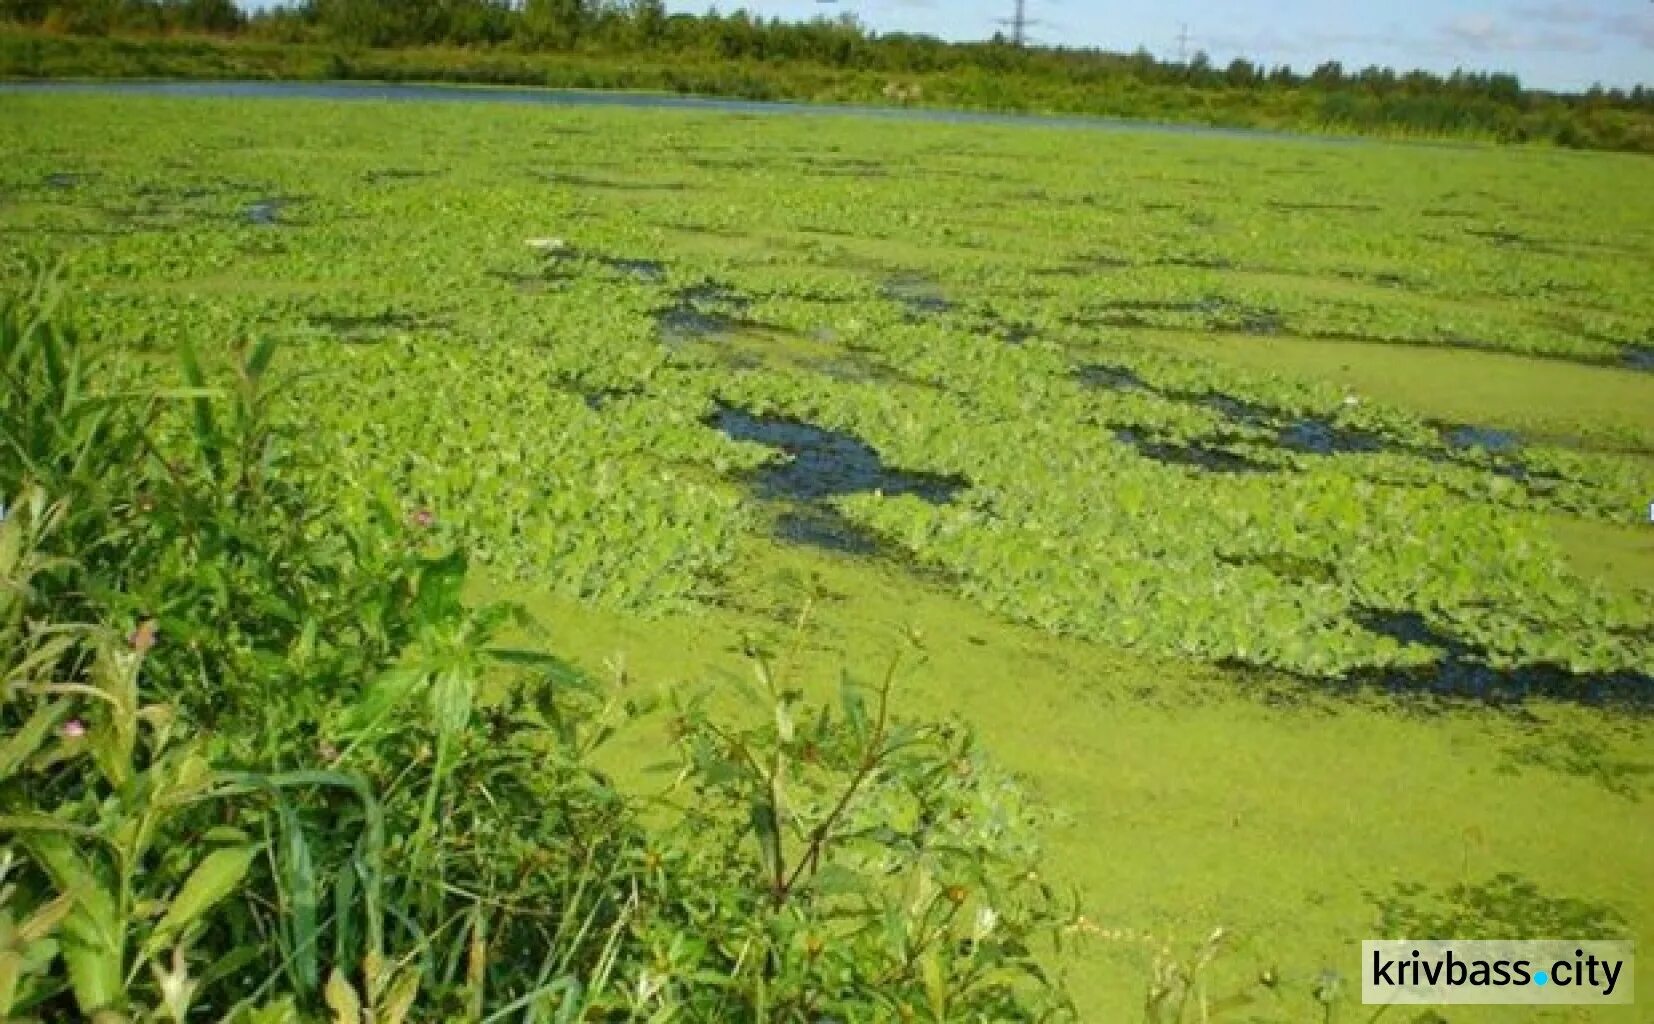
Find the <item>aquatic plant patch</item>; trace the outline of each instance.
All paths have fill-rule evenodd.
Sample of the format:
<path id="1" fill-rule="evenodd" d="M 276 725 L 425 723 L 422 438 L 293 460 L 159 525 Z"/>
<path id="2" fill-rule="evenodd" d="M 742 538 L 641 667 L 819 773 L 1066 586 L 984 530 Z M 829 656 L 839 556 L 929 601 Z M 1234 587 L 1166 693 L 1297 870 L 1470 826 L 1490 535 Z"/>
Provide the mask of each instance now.
<path id="1" fill-rule="evenodd" d="M 1104 139 L 1045 128 L 742 118 L 723 113 L 401 104 L 394 119 L 373 105 L 14 94 L 0 110 L 0 271 L 20 276 L 31 262 L 66 262 L 88 328 L 125 346 L 120 373 L 144 377 L 147 355 L 189 340 L 214 361 L 229 338 L 279 337 L 303 372 L 279 414 L 328 442 L 314 482 L 348 510 L 391 499 L 495 569 L 579 600 L 651 614 L 704 608 L 744 545 L 762 534 L 857 554 L 892 549 L 984 607 L 1050 631 L 1172 656 L 1264 667 L 1313 678 L 1419 672 L 1462 650 L 1491 673 L 1551 672 L 1565 683 L 1650 672 L 1654 603 L 1576 571 L 1555 541 L 1550 523 L 1638 524 L 1654 491 L 1654 380 L 1640 367 L 1654 323 L 1654 200 L 1633 186 L 1642 164 L 1617 156 L 1114 134 Z M 1623 376 L 1615 450 L 1376 399 L 1328 374 L 1313 381 L 1203 356 L 1182 340 L 1385 349 L 1400 366 L 1424 352 L 1483 351 Z M 1439 643 L 1369 629 L 1372 615 L 1417 616 Z"/>

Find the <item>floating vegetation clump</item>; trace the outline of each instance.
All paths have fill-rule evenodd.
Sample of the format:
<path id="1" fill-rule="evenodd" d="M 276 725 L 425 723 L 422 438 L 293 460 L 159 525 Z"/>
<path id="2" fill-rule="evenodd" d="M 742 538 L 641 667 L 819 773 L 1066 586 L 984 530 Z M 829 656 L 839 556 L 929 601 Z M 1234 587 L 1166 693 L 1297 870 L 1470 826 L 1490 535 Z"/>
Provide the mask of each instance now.
<path id="1" fill-rule="evenodd" d="M 1363 627 L 1361 608 L 1424 616 L 1495 674 L 1559 665 L 1579 681 L 1654 670 L 1654 604 L 1584 573 L 1546 523 L 1613 532 L 1647 519 L 1654 433 L 1646 387 L 1654 293 L 1632 268 L 1654 265 L 1647 235 L 1617 230 L 1654 214 L 1615 162 L 1379 145 L 1313 149 L 1239 141 L 1122 133 L 1076 154 L 1064 136 L 993 125 L 902 125 L 856 119 L 760 119 L 650 111 L 406 104 L 393 123 L 368 104 L 327 107 L 327 132 L 286 104 L 12 96 L 0 116 L 13 142 L 0 173 L 0 263 L 69 259 L 90 322 L 144 351 L 188 341 L 209 355 L 247 334 L 294 335 L 304 372 L 283 413 L 329 439 L 330 460 L 312 473 L 349 503 L 392 492 L 433 511 L 437 534 L 465 539 L 491 567 L 584 600 L 652 612 L 703 608 L 756 530 L 853 556 L 895 551 L 981 606 L 1045 630 L 1117 646 L 1320 678 L 1425 670 L 1444 650 Z M 1433 386 L 1438 356 L 1541 385 L 1553 370 L 1591 374 L 1614 394 L 1612 446 L 1480 413 L 1475 388 L 1439 409 L 1399 388 L 1386 401 L 1364 395 L 1344 364 L 1380 345 L 1387 365 Z M 1268 362 L 1287 349 L 1314 352 L 1312 372 Z M 1555 195 L 1606 197 L 1564 212 Z M 1283 195 L 1286 174 L 1316 187 Z M 187 168 L 168 140 L 189 139 Z"/>

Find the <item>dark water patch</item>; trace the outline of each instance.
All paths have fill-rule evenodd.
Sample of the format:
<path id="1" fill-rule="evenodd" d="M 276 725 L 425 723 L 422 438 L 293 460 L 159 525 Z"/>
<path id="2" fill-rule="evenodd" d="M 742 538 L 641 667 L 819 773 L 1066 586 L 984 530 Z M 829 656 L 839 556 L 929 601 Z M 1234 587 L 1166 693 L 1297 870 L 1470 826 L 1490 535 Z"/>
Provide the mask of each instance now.
<path id="1" fill-rule="evenodd" d="M 633 258 L 603 257 L 594 257 L 600 262 L 610 269 L 627 276 L 646 283 L 659 283 L 665 280 L 667 275 L 666 264 L 657 260 Z"/>
<path id="2" fill-rule="evenodd" d="M 1507 454 L 1520 450 L 1521 442 L 1517 434 L 1508 430 L 1474 425 L 1445 425 L 1440 428 L 1444 443 L 1452 450 L 1477 449 L 1495 454 Z"/>
<path id="3" fill-rule="evenodd" d="M 1006 344 L 1014 346 L 1021 346 L 1038 337 L 1038 332 L 1030 323 L 999 321 L 994 329 L 995 335 Z"/>
<path id="4" fill-rule="evenodd" d="M 780 515 L 775 522 L 774 535 L 785 542 L 834 552 L 854 557 L 871 557 L 881 553 L 885 548 L 878 537 L 850 520 L 835 508 L 825 505 L 795 505 Z"/>
<path id="5" fill-rule="evenodd" d="M 1305 454 L 1332 455 L 1343 453 L 1360 454 L 1377 452 L 1396 447 L 1388 444 L 1383 438 L 1369 433 L 1338 427 L 1326 418 L 1307 417 L 1295 420 L 1280 429 L 1277 440 L 1280 446 Z"/>
<path id="6" fill-rule="evenodd" d="M 752 480 L 755 492 L 765 499 L 807 502 L 860 493 L 879 492 L 887 496 L 913 495 L 933 504 L 945 504 L 970 484 L 961 478 L 898 470 L 887 467 L 875 449 L 852 434 L 791 419 L 756 415 L 737 408 L 723 407 L 710 418 L 709 423 L 732 439 L 760 444 L 788 454 L 788 460 L 759 469 Z"/>
<path id="7" fill-rule="evenodd" d="M 1119 391 L 1147 391 L 1151 390 L 1145 381 L 1136 373 L 1128 368 L 1114 365 L 1097 363 L 1085 365 L 1075 370 L 1075 377 L 1081 383 L 1089 387 L 1102 388 Z"/>
<path id="8" fill-rule="evenodd" d="M 656 312 L 656 321 L 663 340 L 670 344 L 681 344 L 693 341 L 727 337 L 743 327 L 754 326 L 741 317 L 751 307 L 751 301 L 745 295 L 723 284 L 709 281 L 679 289 L 674 305 Z"/>
<path id="9" fill-rule="evenodd" d="M 1517 456 L 1524 446 L 1521 437 L 1512 431 L 1475 425 L 1453 424 L 1434 424 L 1447 450 L 1446 456 L 1428 451 L 1417 453 L 1434 461 L 1447 461 L 1475 467 L 1526 485 L 1533 493 L 1545 493 L 1566 479 L 1552 472 L 1533 469 Z"/>
<path id="10" fill-rule="evenodd" d="M 1377 205 L 1368 203 L 1320 202 L 1292 202 L 1272 200 L 1266 204 L 1275 209 L 1290 212 L 1378 212 L 1381 208 Z"/>
<path id="11" fill-rule="evenodd" d="M 939 286 L 933 281 L 918 275 L 899 275 L 885 281 L 882 292 L 885 298 L 903 305 L 912 316 L 932 316 L 946 313 L 953 308 L 953 303 L 946 298 Z"/>
<path id="12" fill-rule="evenodd" d="M 1444 633 L 1417 612 L 1367 609 L 1352 614 L 1352 620 L 1366 631 L 1402 642 L 1438 650 L 1440 656 L 1431 664 L 1416 668 L 1371 668 L 1354 670 L 1343 678 L 1346 683 L 1389 691 L 1394 694 L 1419 693 L 1496 704 L 1517 703 L 1536 697 L 1593 705 L 1609 705 L 1646 711 L 1654 710 L 1654 676 L 1634 670 L 1577 674 L 1563 665 L 1539 663 L 1509 668 L 1493 667 L 1488 651 L 1478 645 Z"/>
<path id="13" fill-rule="evenodd" d="M 584 261 L 594 262 L 620 274 L 648 283 L 660 283 L 667 277 L 667 265 L 663 261 L 639 258 L 619 257 L 584 250 L 561 239 L 532 239 L 527 244 L 543 257 L 547 269 L 540 278 L 565 278 L 573 276 L 579 264 Z"/>
<path id="14" fill-rule="evenodd" d="M 1639 346 L 1629 346 L 1623 350 L 1623 362 L 1626 367 L 1641 371 L 1654 371 L 1654 348 Z"/>
<path id="15" fill-rule="evenodd" d="M 1276 444 L 1282 448 L 1309 455 L 1362 454 L 1389 450 L 1408 451 L 1405 447 L 1388 441 L 1379 435 L 1340 426 L 1326 416 L 1295 416 L 1280 409 L 1219 392 L 1191 392 L 1149 388 L 1135 375 L 1118 367 L 1087 367 L 1080 371 L 1081 379 L 1089 383 L 1126 390 L 1147 389 L 1169 400 L 1197 405 L 1216 413 L 1233 424 L 1274 433 Z"/>
<path id="16" fill-rule="evenodd" d="M 1218 392 L 1195 394 L 1168 391 L 1167 396 L 1179 401 L 1191 401 L 1215 412 L 1234 422 L 1248 426 L 1264 428 L 1272 426 L 1278 418 L 1278 411 L 1270 407 Z"/>
<path id="17" fill-rule="evenodd" d="M 247 223 L 261 227 L 290 226 L 294 223 L 283 216 L 284 211 L 303 200 L 293 197 L 277 196 L 254 201 L 243 209 L 243 217 Z"/>
<path id="18" fill-rule="evenodd" d="M 689 342 L 725 337 L 737 331 L 740 325 L 736 320 L 719 314 L 706 312 L 692 305 L 680 304 L 658 311 L 655 318 L 663 341 L 669 344 L 684 344 Z"/>
<path id="19" fill-rule="evenodd" d="M 1186 466 L 1213 473 L 1228 474 L 1261 473 L 1274 472 L 1276 468 L 1227 451 L 1201 445 L 1187 445 L 1150 438 L 1130 428 L 1121 428 L 1113 432 L 1116 440 L 1133 447 L 1141 454 L 1152 460 L 1166 464 Z"/>

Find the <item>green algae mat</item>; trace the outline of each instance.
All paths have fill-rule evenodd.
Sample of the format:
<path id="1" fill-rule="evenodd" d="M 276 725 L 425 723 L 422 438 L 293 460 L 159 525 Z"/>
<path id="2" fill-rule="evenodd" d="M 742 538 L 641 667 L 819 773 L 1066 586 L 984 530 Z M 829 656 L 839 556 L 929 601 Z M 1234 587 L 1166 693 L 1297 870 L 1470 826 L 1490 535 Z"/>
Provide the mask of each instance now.
<path id="1" fill-rule="evenodd" d="M 1054 808 L 1051 869 L 1085 893 L 1089 922 L 1066 963 L 1088 1020 L 1135 1018 L 1157 957 L 1191 954 L 1219 926 L 1229 936 L 1213 984 L 1251 994 L 1242 1020 L 1363 1019 L 1356 968 L 1361 939 L 1452 931 L 1464 937 L 1637 937 L 1654 923 L 1654 765 L 1646 716 L 1654 690 L 1654 210 L 1646 159 L 1596 154 L 592 108 L 3 94 L 0 108 L 0 274 L 16 285 L 37 265 L 61 266 L 78 322 L 123 346 L 123 371 L 139 378 L 182 340 L 221 354 L 248 337 L 278 338 L 295 379 L 286 412 L 333 453 L 312 470 L 351 507 L 388 495 L 479 553 L 497 589 L 540 610 L 559 648 L 592 668 L 666 686 L 739 672 L 744 645 L 809 613 L 797 674 L 810 687 L 883 664 L 904 628 L 919 628 L 927 654 L 903 689 L 910 709 L 960 715 Z M 1449 1020 L 1514 1020 L 1517 1011 L 1455 1008 Z M 1536 1020 L 1638 1020 L 1625 1009 Z"/>

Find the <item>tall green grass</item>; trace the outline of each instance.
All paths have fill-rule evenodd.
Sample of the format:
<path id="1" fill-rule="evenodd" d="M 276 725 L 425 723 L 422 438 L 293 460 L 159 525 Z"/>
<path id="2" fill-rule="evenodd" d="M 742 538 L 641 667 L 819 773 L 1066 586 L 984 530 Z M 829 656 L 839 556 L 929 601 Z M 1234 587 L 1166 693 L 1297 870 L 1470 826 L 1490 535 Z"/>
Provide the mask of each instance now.
<path id="1" fill-rule="evenodd" d="M 178 387 L 133 391 L 114 388 L 102 345 L 70 329 L 41 291 L 0 308 L 0 496 L 0 1001 L 4 1020 L 468 1021 L 1045 1020 L 1072 1016 L 1061 981 L 1042 966 L 1077 912 L 1038 872 L 1037 813 L 956 724 L 900 722 L 888 713 L 893 670 L 870 690 L 847 680 L 838 708 L 806 707 L 758 651 L 755 699 L 769 710 L 755 722 L 728 721 L 685 694 L 662 723 L 651 698 L 579 675 L 550 653 L 501 648 L 495 638 L 521 611 L 464 602 L 465 555 L 432 548 L 419 517 L 387 495 L 377 514 L 343 522 L 306 483 L 304 444 L 272 425 L 281 393 L 276 346 L 261 341 L 213 359 L 182 351 Z M 617 788 L 593 760 L 618 729 L 666 727 L 665 784 L 647 800 Z"/>

